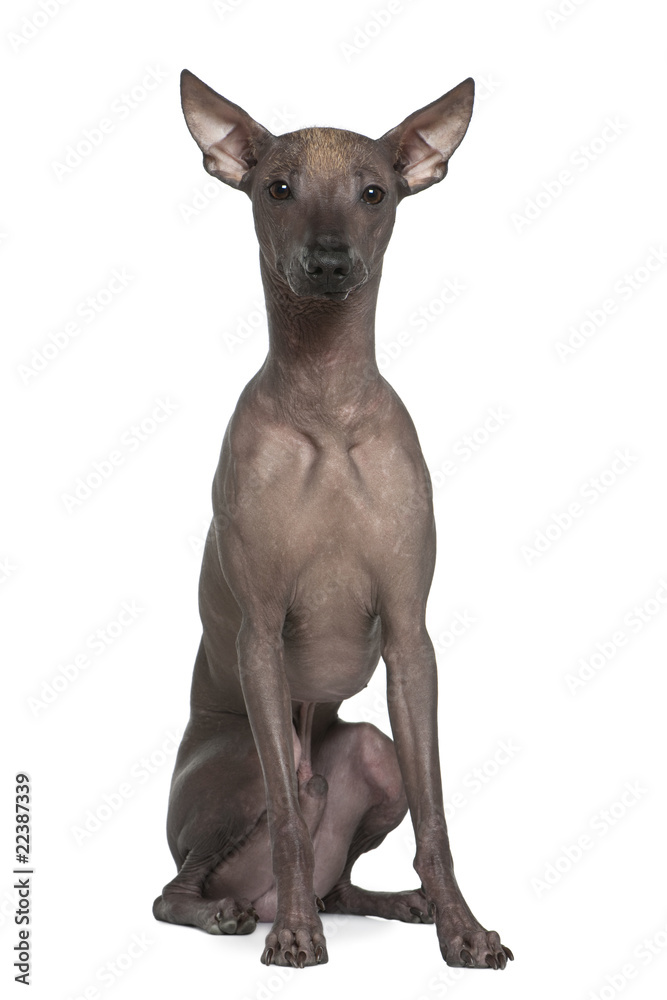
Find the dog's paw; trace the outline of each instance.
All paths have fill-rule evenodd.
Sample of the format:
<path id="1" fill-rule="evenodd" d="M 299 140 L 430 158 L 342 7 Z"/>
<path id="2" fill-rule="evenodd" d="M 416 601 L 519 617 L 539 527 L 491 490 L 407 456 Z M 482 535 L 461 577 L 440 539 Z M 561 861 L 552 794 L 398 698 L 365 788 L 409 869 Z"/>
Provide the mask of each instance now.
<path id="1" fill-rule="evenodd" d="M 316 915 L 315 920 L 283 919 L 278 915 L 271 931 L 267 936 L 261 960 L 263 964 L 303 968 L 328 962 L 327 947 L 320 920 Z"/>
<path id="2" fill-rule="evenodd" d="M 453 967 L 502 970 L 506 967 L 508 960 L 513 961 L 514 957 L 512 951 L 501 943 L 499 935 L 494 931 L 488 931 L 481 929 L 468 932 L 445 935 L 439 934 L 441 953 L 446 963 Z"/>
<path id="3" fill-rule="evenodd" d="M 258 916 L 250 901 L 241 899 L 237 900 L 231 897 L 227 897 L 215 903 L 215 912 L 207 929 L 208 933 L 215 934 L 240 935 L 252 933 L 255 929 L 258 921 Z"/>

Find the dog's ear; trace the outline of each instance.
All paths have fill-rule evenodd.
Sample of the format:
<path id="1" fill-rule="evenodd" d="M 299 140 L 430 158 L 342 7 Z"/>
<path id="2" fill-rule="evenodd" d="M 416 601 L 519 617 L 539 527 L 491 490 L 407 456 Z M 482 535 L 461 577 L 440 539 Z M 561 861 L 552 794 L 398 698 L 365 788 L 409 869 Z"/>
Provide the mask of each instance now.
<path id="1" fill-rule="evenodd" d="M 464 137 L 472 114 L 474 95 L 474 82 L 472 78 L 468 78 L 436 101 L 410 115 L 398 126 L 383 135 L 379 141 L 384 144 L 395 158 L 395 168 L 404 181 L 404 194 L 413 194 L 443 179 L 447 172 L 449 159 Z"/>
<path id="2" fill-rule="evenodd" d="M 181 74 L 181 98 L 183 111 L 189 131 L 203 152 L 205 169 L 212 175 L 231 186 L 246 190 L 250 172 L 257 161 L 257 151 L 272 135 L 239 107 L 218 94 L 185 68 Z"/>

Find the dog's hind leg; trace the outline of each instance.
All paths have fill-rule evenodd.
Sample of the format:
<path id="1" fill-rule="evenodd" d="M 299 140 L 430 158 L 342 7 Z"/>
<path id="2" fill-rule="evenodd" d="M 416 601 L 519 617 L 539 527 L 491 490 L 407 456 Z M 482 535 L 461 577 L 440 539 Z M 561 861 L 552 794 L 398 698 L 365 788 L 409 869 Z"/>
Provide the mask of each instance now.
<path id="1" fill-rule="evenodd" d="M 166 885 L 152 907 L 157 920 L 194 926 L 212 934 L 244 934 L 253 931 L 258 920 L 275 919 L 275 881 L 272 865 L 264 780 L 248 718 L 223 712 L 215 718 L 196 716 L 191 720 L 180 749 L 171 790 L 168 823 L 169 842 L 179 873 Z M 320 774 L 312 774 L 308 758 L 301 759 L 301 744 L 294 730 L 294 758 L 297 766 L 301 812 L 311 835 L 316 829 L 326 804 L 326 782 Z M 312 712 L 302 714 L 302 737 L 306 740 L 308 719 L 312 720 Z"/>
<path id="2" fill-rule="evenodd" d="M 423 889 L 389 892 L 364 889 L 351 882 L 352 867 L 361 855 L 378 847 L 389 833 L 399 825 L 407 811 L 407 803 L 401 775 L 392 740 L 369 723 L 350 724 L 339 720 L 331 729 L 319 753 L 323 759 L 320 764 L 330 784 L 329 814 L 325 816 L 321 840 L 327 842 L 328 854 L 332 853 L 330 845 L 337 842 L 349 844 L 342 870 L 323 898 L 326 912 L 374 916 L 414 923 L 433 923 Z"/>
<path id="3" fill-rule="evenodd" d="M 193 715 L 181 744 L 171 788 L 167 838 L 179 873 L 164 888 L 153 904 L 153 913 L 157 920 L 194 926 L 212 934 L 246 934 L 254 930 L 258 918 L 251 901 L 271 884 L 270 856 L 266 831 L 266 808 L 262 774 L 247 718 L 223 713 L 215 717 Z"/>
<path id="4" fill-rule="evenodd" d="M 239 846 L 230 838 L 224 838 L 227 842 L 215 853 L 192 850 L 187 856 L 177 876 L 163 888 L 162 893 L 153 903 L 153 914 L 157 920 L 193 926 L 212 934 L 248 934 L 255 930 L 258 916 L 250 900 L 235 895 L 223 895 L 218 899 L 206 898 L 204 894 L 208 878 L 225 857 Z"/>

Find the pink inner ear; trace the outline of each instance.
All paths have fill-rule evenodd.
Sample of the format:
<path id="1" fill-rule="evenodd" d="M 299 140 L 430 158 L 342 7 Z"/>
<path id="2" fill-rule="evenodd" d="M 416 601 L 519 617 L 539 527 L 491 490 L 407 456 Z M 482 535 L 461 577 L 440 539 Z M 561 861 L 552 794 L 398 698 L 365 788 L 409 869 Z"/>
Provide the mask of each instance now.
<path id="1" fill-rule="evenodd" d="M 216 172 L 239 183 L 255 161 L 251 149 L 251 141 L 245 129 L 238 124 L 234 124 L 223 137 L 211 145 L 205 152 L 205 160 L 206 168 L 212 172 L 211 167 Z"/>
<path id="2" fill-rule="evenodd" d="M 225 147 L 223 143 L 216 143 L 211 146 L 204 155 L 204 164 L 207 171 L 228 182 L 239 184 L 252 164 L 233 156 Z"/>
<path id="3" fill-rule="evenodd" d="M 247 123 L 241 120 L 229 127 L 228 123 L 220 124 L 219 128 L 225 130 L 224 134 L 204 150 L 204 164 L 207 171 L 225 182 L 238 187 L 248 172 L 256 163 L 255 146 L 260 137 L 254 135 Z M 255 130 L 259 132 L 260 126 L 255 126 Z"/>
<path id="4" fill-rule="evenodd" d="M 442 179 L 446 169 L 446 161 L 439 149 L 434 147 L 433 143 L 428 141 L 421 132 L 415 129 L 406 137 L 400 151 L 400 160 L 402 164 L 400 171 L 408 183 L 411 189 L 420 185 Z"/>
<path id="5" fill-rule="evenodd" d="M 255 163 L 255 144 L 262 142 L 271 135 L 241 108 L 221 96 L 193 75 L 184 71 L 182 78 L 182 104 L 188 128 L 204 155 L 204 165 L 207 171 L 221 180 L 236 187 L 240 186 L 244 178 Z"/>
<path id="6" fill-rule="evenodd" d="M 436 101 L 409 116 L 403 123 L 385 134 L 382 139 L 386 144 L 398 143 L 398 156 L 395 166 L 407 183 L 412 193 L 443 179 L 447 172 L 448 161 L 464 137 L 471 117 L 474 93 L 474 82 L 468 79 Z"/>
<path id="7" fill-rule="evenodd" d="M 410 164 L 407 168 L 402 171 L 403 175 L 411 188 L 430 182 L 442 179 L 444 175 L 446 167 L 446 162 L 439 151 L 435 151 L 431 150 L 430 154 L 415 162 Z"/>

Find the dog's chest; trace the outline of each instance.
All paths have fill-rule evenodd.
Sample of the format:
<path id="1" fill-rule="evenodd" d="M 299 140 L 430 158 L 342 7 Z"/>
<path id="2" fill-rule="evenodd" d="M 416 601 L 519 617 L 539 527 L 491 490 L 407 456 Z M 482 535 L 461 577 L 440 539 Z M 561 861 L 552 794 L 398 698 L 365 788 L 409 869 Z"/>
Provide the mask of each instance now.
<path id="1" fill-rule="evenodd" d="M 395 575 L 406 558 L 419 558 L 430 537 L 432 514 L 430 485 L 418 442 L 388 432 L 372 434 L 351 443 L 342 440 L 316 446 L 303 435 L 280 429 L 261 427 L 261 432 L 245 438 L 243 450 L 225 449 L 217 476 L 213 499 L 219 523 L 231 525 L 235 559 L 251 567 L 294 613 L 301 611 L 309 618 L 318 610 L 318 617 L 346 615 L 346 609 L 353 607 L 367 619 L 376 615 L 377 589 L 386 575 Z M 222 530 L 218 536 L 224 559 L 228 536 Z"/>

